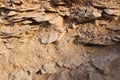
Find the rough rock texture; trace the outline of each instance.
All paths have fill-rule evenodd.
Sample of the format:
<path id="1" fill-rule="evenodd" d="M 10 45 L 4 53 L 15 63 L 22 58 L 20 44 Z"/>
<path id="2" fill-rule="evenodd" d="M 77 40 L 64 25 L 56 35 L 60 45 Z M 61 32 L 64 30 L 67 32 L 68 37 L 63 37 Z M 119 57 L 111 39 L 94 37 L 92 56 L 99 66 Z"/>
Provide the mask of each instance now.
<path id="1" fill-rule="evenodd" d="M 0 80 L 120 80 L 120 40 L 120 0 L 0 0 Z"/>

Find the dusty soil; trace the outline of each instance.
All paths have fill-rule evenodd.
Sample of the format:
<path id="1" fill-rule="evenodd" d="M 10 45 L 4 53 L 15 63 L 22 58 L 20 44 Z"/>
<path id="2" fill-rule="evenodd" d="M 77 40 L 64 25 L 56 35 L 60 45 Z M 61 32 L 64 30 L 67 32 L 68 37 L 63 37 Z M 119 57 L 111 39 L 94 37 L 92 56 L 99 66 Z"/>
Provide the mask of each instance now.
<path id="1" fill-rule="evenodd" d="M 0 0 L 0 80 L 120 80 L 120 40 L 120 0 Z"/>

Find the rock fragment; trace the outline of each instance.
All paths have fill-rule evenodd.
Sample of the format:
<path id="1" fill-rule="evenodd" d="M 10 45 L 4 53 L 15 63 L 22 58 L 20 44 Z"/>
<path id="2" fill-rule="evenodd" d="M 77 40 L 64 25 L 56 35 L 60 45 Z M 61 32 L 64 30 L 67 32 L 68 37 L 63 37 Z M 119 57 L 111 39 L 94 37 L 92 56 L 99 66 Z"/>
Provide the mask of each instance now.
<path id="1" fill-rule="evenodd" d="M 89 19 L 94 19 L 98 18 L 102 16 L 100 11 L 99 11 L 96 9 L 91 9 L 93 10 L 89 12 L 89 10 L 85 13 L 85 17 Z"/>
<path id="2" fill-rule="evenodd" d="M 57 31 L 52 31 L 48 33 L 43 33 L 43 36 L 42 34 L 40 38 L 41 42 L 41 43 L 46 44 L 46 43 L 50 43 L 54 42 L 58 40 L 61 34 L 62 33 L 60 33 Z"/>
<path id="3" fill-rule="evenodd" d="M 41 22 L 48 21 L 52 19 L 57 15 L 54 14 L 43 14 L 43 15 L 33 18 L 36 22 Z"/>
<path id="4" fill-rule="evenodd" d="M 24 1 L 22 0 L 13 0 L 11 1 L 15 4 L 20 4 Z"/>
<path id="5" fill-rule="evenodd" d="M 44 64 L 43 66 L 42 64 L 41 73 L 43 74 L 47 74 L 45 73 L 49 74 L 56 73 L 57 69 L 55 68 L 55 64 Z"/>
<path id="6" fill-rule="evenodd" d="M 102 11 L 100 11 L 92 7 L 88 8 L 83 8 L 85 7 L 78 9 L 79 10 L 75 9 L 71 14 L 71 18 L 75 19 L 78 23 L 86 22 L 97 19 L 98 18 L 102 17 Z"/>
<path id="7" fill-rule="evenodd" d="M 63 18 L 60 16 L 58 16 L 49 20 L 49 23 L 54 25 L 56 27 L 62 27 L 63 25 Z"/>
<path id="8" fill-rule="evenodd" d="M 104 72 L 102 73 L 108 73 L 110 71 L 109 68 L 110 63 L 115 59 L 119 57 L 120 57 L 120 55 L 116 53 L 115 54 L 107 55 L 105 57 L 105 55 L 97 57 L 92 59 L 93 65 L 100 70 Z"/>
<path id="9" fill-rule="evenodd" d="M 100 8 L 106 8 L 107 6 L 103 4 L 97 3 L 93 3 L 93 6 Z"/>
<path id="10" fill-rule="evenodd" d="M 11 11 L 6 15 L 9 16 L 13 16 L 17 15 L 17 12 L 13 11 Z"/>
<path id="11" fill-rule="evenodd" d="M 110 15 L 120 16 L 120 10 L 110 9 L 104 9 L 105 13 L 109 14 Z"/>

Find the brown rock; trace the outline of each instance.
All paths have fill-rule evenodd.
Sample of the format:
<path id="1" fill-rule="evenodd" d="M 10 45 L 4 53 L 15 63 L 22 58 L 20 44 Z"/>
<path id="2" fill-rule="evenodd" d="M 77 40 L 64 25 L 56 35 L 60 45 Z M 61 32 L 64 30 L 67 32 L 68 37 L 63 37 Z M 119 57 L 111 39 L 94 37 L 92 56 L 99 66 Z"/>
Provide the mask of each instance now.
<path id="1" fill-rule="evenodd" d="M 46 43 L 50 43 L 54 42 L 58 40 L 61 34 L 57 31 L 53 31 L 49 32 L 49 33 L 50 34 L 46 33 L 41 34 L 41 38 L 40 36 L 41 43 L 46 44 Z"/>
<path id="2" fill-rule="evenodd" d="M 109 68 L 110 63 L 115 59 L 119 57 L 119 54 L 115 53 L 116 54 L 112 54 L 105 56 L 105 55 L 98 57 L 92 59 L 93 65 L 97 68 L 104 72 L 104 73 L 108 73 L 110 71 Z"/>
<path id="3" fill-rule="evenodd" d="M 33 19 L 37 22 L 49 21 L 50 20 L 54 18 L 55 16 L 56 18 L 56 14 L 45 14 L 41 15 L 40 17 L 40 15 L 34 18 Z"/>
<path id="4" fill-rule="evenodd" d="M 20 4 L 24 1 L 22 0 L 12 0 L 13 3 L 18 4 Z"/>
<path id="5" fill-rule="evenodd" d="M 108 9 L 103 10 L 106 11 L 104 12 L 110 15 L 120 16 L 120 10 Z"/>
<path id="6" fill-rule="evenodd" d="M 11 11 L 6 15 L 9 16 L 13 16 L 17 15 L 17 12 L 13 11 Z"/>
<path id="7" fill-rule="evenodd" d="M 55 64 L 46 64 L 42 66 L 41 71 L 42 74 L 46 74 L 47 72 L 47 74 L 56 73 L 57 69 L 55 68 Z"/>
<path id="8" fill-rule="evenodd" d="M 49 23 L 55 26 L 56 27 L 62 27 L 63 25 L 63 18 L 60 16 L 58 16 L 49 20 Z"/>

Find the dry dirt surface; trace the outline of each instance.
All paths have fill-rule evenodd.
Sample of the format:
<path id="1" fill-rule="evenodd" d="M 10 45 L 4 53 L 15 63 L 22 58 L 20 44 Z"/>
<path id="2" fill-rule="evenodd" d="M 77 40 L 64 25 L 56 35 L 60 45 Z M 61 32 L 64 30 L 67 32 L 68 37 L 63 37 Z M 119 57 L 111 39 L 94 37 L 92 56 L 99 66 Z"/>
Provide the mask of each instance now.
<path id="1" fill-rule="evenodd" d="M 0 0 L 0 80 L 120 80 L 120 0 Z"/>

